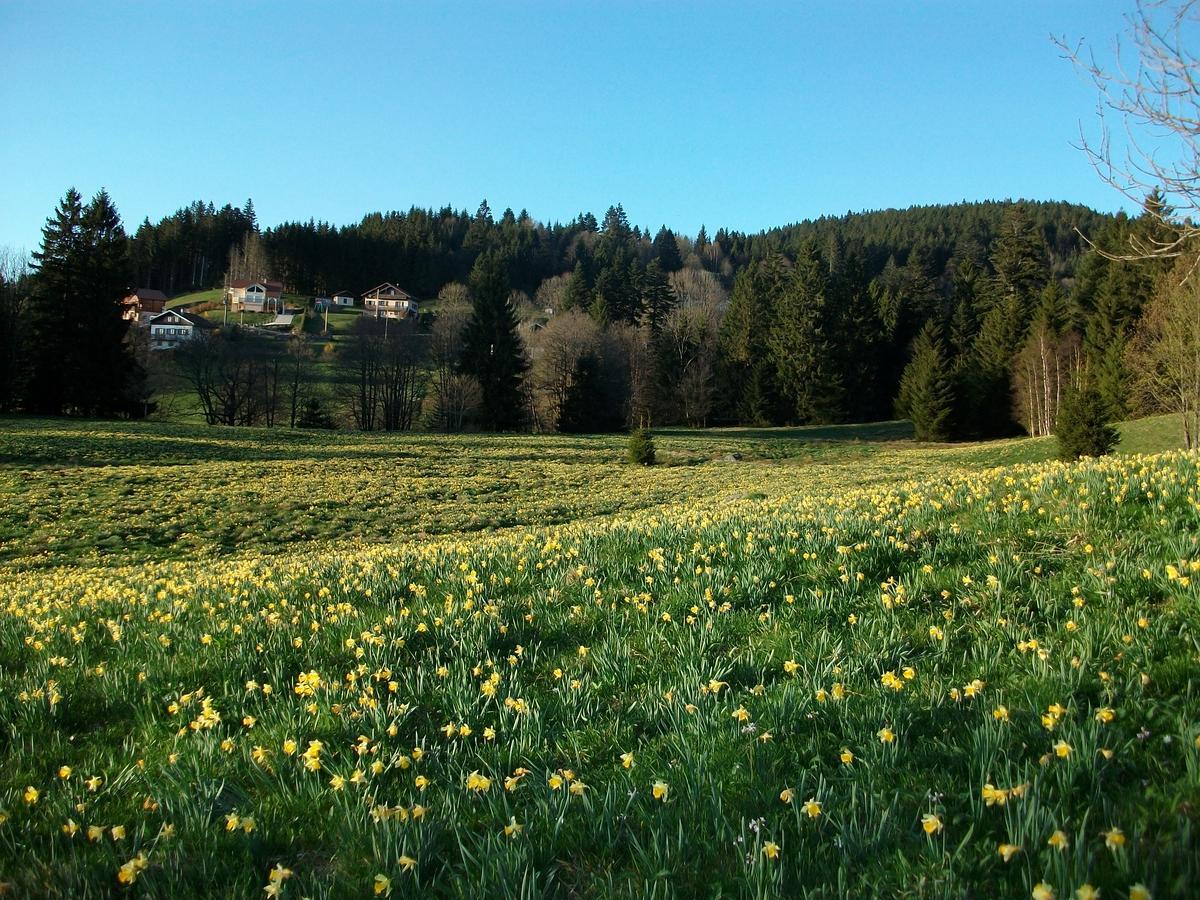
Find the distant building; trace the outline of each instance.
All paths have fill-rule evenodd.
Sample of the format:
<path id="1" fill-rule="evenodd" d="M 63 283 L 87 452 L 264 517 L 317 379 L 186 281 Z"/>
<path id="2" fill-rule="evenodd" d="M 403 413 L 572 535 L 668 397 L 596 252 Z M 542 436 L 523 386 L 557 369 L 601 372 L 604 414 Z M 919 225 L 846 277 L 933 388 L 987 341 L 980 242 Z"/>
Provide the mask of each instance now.
<path id="1" fill-rule="evenodd" d="M 392 319 L 417 318 L 418 302 L 416 298 L 391 283 L 384 283 L 363 294 L 365 313 L 370 315 Z"/>
<path id="2" fill-rule="evenodd" d="M 355 297 L 350 291 L 338 291 L 332 295 L 333 304 L 339 307 L 353 307 L 355 304 Z"/>
<path id="3" fill-rule="evenodd" d="M 167 299 L 166 295 L 158 290 L 143 288 L 137 288 L 123 299 L 123 319 L 144 326 L 156 315 L 163 312 Z"/>
<path id="4" fill-rule="evenodd" d="M 272 281 L 239 279 L 230 283 L 228 293 L 231 309 L 252 312 L 279 311 L 282 309 L 282 283 Z"/>
<path id="5" fill-rule="evenodd" d="M 150 331 L 150 350 L 169 350 L 194 339 L 215 328 L 214 324 L 198 315 L 178 310 L 166 310 L 152 317 L 148 323 Z"/>

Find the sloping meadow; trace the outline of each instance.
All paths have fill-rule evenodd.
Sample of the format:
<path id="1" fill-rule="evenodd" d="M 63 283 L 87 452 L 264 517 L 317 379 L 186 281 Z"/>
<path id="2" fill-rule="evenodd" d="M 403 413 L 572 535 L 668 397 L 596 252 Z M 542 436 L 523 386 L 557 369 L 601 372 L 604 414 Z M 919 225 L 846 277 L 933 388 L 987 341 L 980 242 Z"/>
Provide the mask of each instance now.
<path id="1" fill-rule="evenodd" d="M 1092 887 L 1108 896 L 1185 894 L 1200 876 L 1195 827 L 1200 801 L 1200 645 L 1197 640 L 1198 478 L 1196 455 L 1168 454 L 986 470 L 952 469 L 906 482 L 901 457 L 891 458 L 894 479 L 855 489 L 797 477 L 806 469 L 762 468 L 760 492 L 740 481 L 682 503 L 556 525 L 416 542 L 324 548 L 321 553 L 244 547 L 235 557 L 98 568 L 62 566 L 8 572 L 0 617 L 0 879 L 24 894 L 87 897 L 127 890 L 159 896 L 565 895 L 1066 896 Z"/>

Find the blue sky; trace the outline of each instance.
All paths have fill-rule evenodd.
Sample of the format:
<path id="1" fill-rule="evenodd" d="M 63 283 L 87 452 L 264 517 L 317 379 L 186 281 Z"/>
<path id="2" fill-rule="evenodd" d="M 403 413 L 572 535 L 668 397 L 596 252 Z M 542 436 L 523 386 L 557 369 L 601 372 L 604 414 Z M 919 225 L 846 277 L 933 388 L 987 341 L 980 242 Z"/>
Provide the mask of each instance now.
<path id="1" fill-rule="evenodd" d="M 1076 148 L 1080 124 L 1094 133 L 1096 94 L 1050 42 L 1051 33 L 1085 39 L 1102 52 L 1112 47 L 1133 1 L 959 0 L 955 2 L 626 2 L 286 3 L 252 2 L 0 2 L 0 245 L 35 250 L 43 222 L 67 187 L 109 190 L 131 231 L 146 216 L 156 219 L 195 199 L 240 204 L 252 196 L 263 225 L 312 217 L 346 225 L 370 210 L 446 205 L 473 210 L 485 196 L 498 215 L 507 205 L 549 222 L 623 203 L 632 223 L 695 233 L 701 224 L 751 231 L 819 215 L 864 209 L 1007 197 L 1070 200 L 1113 211 L 1124 199 L 1100 181 Z"/>

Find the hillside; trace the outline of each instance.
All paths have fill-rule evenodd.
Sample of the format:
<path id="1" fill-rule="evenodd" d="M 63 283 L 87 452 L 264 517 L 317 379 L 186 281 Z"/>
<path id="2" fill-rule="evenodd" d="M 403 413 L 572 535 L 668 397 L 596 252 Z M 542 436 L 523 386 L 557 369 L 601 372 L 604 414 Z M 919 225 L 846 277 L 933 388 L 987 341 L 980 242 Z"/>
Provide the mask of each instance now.
<path id="1" fill-rule="evenodd" d="M 6 602 L 0 610 L 0 749 L 0 857 L 13 862 L 3 876 L 20 895 L 99 897 L 130 881 L 153 895 L 292 896 L 568 895 L 1027 895 L 1040 883 L 1064 897 L 1087 884 L 1118 897 L 1140 882 L 1160 896 L 1178 895 L 1200 875 L 1192 845 L 1200 754 L 1195 571 L 1200 571 L 1196 454 L 1109 457 L 1100 461 L 996 463 L 1046 458 L 1047 441 L 939 447 L 896 441 L 891 430 L 831 433 L 668 433 L 657 437 L 667 467 L 628 469 L 616 438 L 394 437 L 32 421 L 1 433 L 6 513 Z M 1153 442 L 1163 422 L 1133 426 L 1126 440 Z"/>

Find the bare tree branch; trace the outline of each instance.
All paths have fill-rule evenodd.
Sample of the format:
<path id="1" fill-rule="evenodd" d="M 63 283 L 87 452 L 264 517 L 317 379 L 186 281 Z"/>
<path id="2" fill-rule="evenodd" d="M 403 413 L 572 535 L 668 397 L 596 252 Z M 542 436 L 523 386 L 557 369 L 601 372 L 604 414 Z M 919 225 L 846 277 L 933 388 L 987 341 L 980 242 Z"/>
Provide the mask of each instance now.
<path id="1" fill-rule="evenodd" d="M 1160 191 L 1166 203 L 1146 210 L 1165 227 L 1161 237 L 1132 233 L 1124 250 L 1091 246 L 1108 259 L 1133 260 L 1176 257 L 1186 252 L 1200 232 L 1194 220 L 1200 212 L 1200 58 L 1188 47 L 1200 27 L 1200 4 L 1195 0 L 1138 0 L 1136 11 L 1128 16 L 1128 40 L 1136 60 L 1127 65 L 1129 54 L 1118 40 L 1112 66 L 1103 66 L 1092 51 L 1084 52 L 1083 42 L 1069 44 L 1065 38 L 1051 38 L 1066 57 L 1099 91 L 1097 110 L 1099 137 L 1089 137 L 1081 123 L 1079 146 L 1100 178 L 1140 207 L 1151 192 Z M 1125 146 L 1119 153 L 1113 147 L 1112 113 L 1119 117 Z"/>

